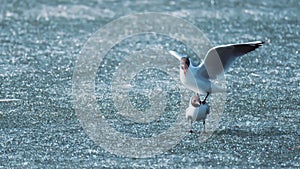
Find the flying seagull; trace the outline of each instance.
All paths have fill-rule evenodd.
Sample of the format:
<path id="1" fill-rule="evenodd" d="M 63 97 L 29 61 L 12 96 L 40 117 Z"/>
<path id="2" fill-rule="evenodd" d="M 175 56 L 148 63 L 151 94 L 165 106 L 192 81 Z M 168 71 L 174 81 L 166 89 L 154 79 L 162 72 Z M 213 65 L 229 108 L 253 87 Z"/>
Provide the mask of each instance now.
<path id="1" fill-rule="evenodd" d="M 204 101 L 205 102 L 210 93 L 223 92 L 225 90 L 221 87 L 210 82 L 215 79 L 220 75 L 228 71 L 229 68 L 235 59 L 247 53 L 252 51 L 261 46 L 265 42 L 259 41 L 255 41 L 253 42 L 243 43 L 237 44 L 233 44 L 217 46 L 210 49 L 207 53 L 202 63 L 198 66 L 194 66 L 191 61 L 189 57 L 183 54 L 180 54 L 175 51 L 169 51 L 169 53 L 177 58 L 180 62 L 180 79 L 184 86 L 189 89 L 197 93 L 206 94 Z"/>

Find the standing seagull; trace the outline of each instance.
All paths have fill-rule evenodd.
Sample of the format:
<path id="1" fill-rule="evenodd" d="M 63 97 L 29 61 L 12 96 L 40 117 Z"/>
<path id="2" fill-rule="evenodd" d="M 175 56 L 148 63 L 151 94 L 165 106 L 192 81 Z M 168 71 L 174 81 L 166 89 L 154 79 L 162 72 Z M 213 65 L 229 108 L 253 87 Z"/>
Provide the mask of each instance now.
<path id="1" fill-rule="evenodd" d="M 207 95 L 203 101 L 205 102 L 210 93 L 224 92 L 223 88 L 212 83 L 210 80 L 216 79 L 218 76 L 228 71 L 230 66 L 236 58 L 254 50 L 262 45 L 264 42 L 260 41 L 251 42 L 238 44 L 233 44 L 218 46 L 211 48 L 207 53 L 203 62 L 198 66 L 191 65 L 191 61 L 186 55 L 180 54 L 174 51 L 169 51 L 169 53 L 177 58 L 180 62 L 180 79 L 184 86 L 198 94 L 203 93 Z"/>
<path id="2" fill-rule="evenodd" d="M 193 132 L 192 127 L 192 123 L 195 121 L 202 121 L 203 123 L 203 131 L 206 132 L 205 129 L 205 122 L 206 118 L 209 113 L 209 107 L 207 103 L 203 102 L 200 101 L 200 98 L 198 94 L 197 95 L 193 95 L 190 100 L 189 106 L 186 110 L 186 117 L 188 121 L 190 124 L 190 128 L 189 132 L 191 133 Z"/>

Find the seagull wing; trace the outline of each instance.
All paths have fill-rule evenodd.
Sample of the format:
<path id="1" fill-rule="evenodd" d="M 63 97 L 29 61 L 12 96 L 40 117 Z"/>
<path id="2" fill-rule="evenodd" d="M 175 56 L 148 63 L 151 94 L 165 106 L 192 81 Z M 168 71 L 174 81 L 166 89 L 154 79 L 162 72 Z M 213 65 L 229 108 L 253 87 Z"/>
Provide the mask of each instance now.
<path id="1" fill-rule="evenodd" d="M 181 60 L 181 58 L 186 57 L 187 57 L 187 56 L 183 54 L 179 54 L 178 52 L 171 50 L 168 52 L 173 56 L 177 58 L 179 60 Z"/>
<path id="2" fill-rule="evenodd" d="M 259 41 L 254 41 L 256 42 L 251 42 L 238 44 L 234 44 L 218 46 L 215 47 L 210 49 L 206 55 L 206 56 L 203 62 L 199 65 L 198 70 L 199 75 L 205 78 L 210 79 L 216 79 L 218 75 L 227 72 L 230 66 L 236 58 L 254 50 L 262 45 L 265 42 Z"/>

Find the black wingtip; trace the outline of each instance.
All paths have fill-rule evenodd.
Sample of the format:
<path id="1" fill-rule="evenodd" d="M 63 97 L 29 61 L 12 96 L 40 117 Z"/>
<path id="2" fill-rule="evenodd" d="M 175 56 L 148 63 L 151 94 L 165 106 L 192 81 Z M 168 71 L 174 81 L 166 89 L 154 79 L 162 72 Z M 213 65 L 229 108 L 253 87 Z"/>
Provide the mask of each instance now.
<path id="1" fill-rule="evenodd" d="M 264 44 L 266 42 L 264 41 L 257 41 L 257 43 L 255 44 L 260 46 Z"/>
<path id="2" fill-rule="evenodd" d="M 259 42 L 258 45 L 262 46 L 264 44 L 268 44 L 272 41 L 269 39 L 267 39 L 263 41 L 257 41 Z"/>
<path id="3" fill-rule="evenodd" d="M 265 45 L 265 41 L 257 41 L 253 44 L 251 44 L 257 48 L 263 45 L 264 43 Z"/>

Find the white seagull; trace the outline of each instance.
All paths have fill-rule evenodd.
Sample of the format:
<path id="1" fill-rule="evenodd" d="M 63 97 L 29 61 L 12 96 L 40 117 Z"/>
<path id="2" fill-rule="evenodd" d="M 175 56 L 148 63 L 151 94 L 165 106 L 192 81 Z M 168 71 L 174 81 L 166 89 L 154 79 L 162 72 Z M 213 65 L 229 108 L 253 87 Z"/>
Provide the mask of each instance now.
<path id="1" fill-rule="evenodd" d="M 209 106 L 207 103 L 203 102 L 200 101 L 200 98 L 198 94 L 197 95 L 193 95 L 190 100 L 189 106 L 186 110 L 186 117 L 188 121 L 190 124 L 190 128 L 189 132 L 191 133 L 193 132 L 192 127 L 192 123 L 195 121 L 202 121 L 203 123 L 203 130 L 205 133 L 205 122 L 206 118 L 209 113 Z"/>
<path id="2" fill-rule="evenodd" d="M 210 49 L 207 53 L 202 63 L 198 66 L 194 66 L 191 61 L 186 55 L 180 54 L 174 51 L 169 51 L 169 53 L 177 58 L 180 62 L 180 79 L 184 86 L 189 89 L 199 94 L 199 93 L 206 94 L 204 101 L 205 102 L 210 93 L 223 92 L 225 90 L 221 87 L 212 83 L 211 84 L 211 80 L 216 79 L 220 75 L 228 71 L 230 66 L 236 58 L 254 50 L 262 45 L 264 42 L 260 41 L 251 42 L 238 44 L 233 44 L 217 46 Z"/>

